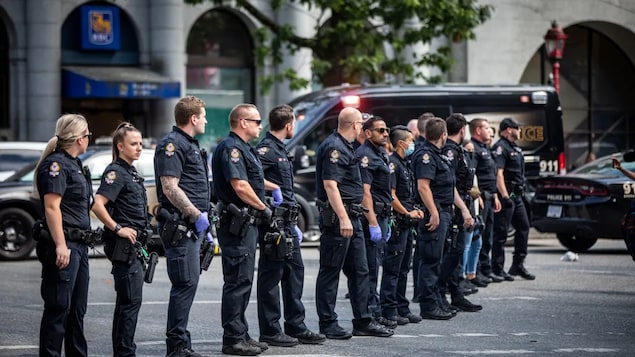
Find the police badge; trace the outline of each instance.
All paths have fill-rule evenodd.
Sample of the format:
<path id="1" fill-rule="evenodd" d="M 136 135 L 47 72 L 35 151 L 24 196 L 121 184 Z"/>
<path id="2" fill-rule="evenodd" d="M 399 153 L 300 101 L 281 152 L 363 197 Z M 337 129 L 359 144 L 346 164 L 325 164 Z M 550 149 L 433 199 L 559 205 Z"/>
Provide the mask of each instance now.
<path id="1" fill-rule="evenodd" d="M 367 156 L 365 156 L 361 158 L 360 165 L 363 168 L 367 168 L 369 163 L 369 160 Z"/>
<path id="2" fill-rule="evenodd" d="M 234 148 L 230 151 L 230 160 L 234 163 L 238 163 L 240 160 L 240 152 L 238 149 Z"/>
<path id="3" fill-rule="evenodd" d="M 116 171 L 112 170 L 111 169 L 105 176 L 104 180 L 106 184 L 111 185 L 116 180 L 117 174 L 116 176 Z"/>
<path id="4" fill-rule="evenodd" d="M 337 163 L 340 155 L 338 151 L 336 150 L 332 150 L 330 154 L 330 161 L 333 163 Z"/>
<path id="5" fill-rule="evenodd" d="M 425 164 L 429 164 L 430 162 L 430 157 L 428 153 L 424 153 L 422 158 L 422 162 Z"/>
<path id="6" fill-rule="evenodd" d="M 174 144 L 170 142 L 171 143 L 167 143 L 165 147 L 165 155 L 168 157 L 172 157 L 175 153 L 176 148 Z"/>
<path id="7" fill-rule="evenodd" d="M 55 177 L 59 176 L 61 168 L 61 167 L 58 162 L 52 162 L 49 168 L 49 176 L 51 177 Z"/>

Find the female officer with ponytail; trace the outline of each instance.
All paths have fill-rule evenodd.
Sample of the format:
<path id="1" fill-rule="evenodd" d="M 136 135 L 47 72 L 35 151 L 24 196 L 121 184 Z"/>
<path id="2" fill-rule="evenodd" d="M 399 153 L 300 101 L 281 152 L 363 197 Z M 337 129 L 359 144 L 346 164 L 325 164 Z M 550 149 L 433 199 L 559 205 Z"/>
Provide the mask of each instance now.
<path id="1" fill-rule="evenodd" d="M 142 135 L 131 123 L 123 122 L 116 129 L 113 135 L 113 162 L 107 166 L 102 176 L 101 184 L 96 194 L 93 211 L 104 224 L 105 232 L 103 237 L 105 253 L 112 263 L 112 271 L 115 290 L 117 294 L 113 320 L 112 338 L 113 346 L 113 357 L 135 356 L 136 345 L 134 341 L 134 336 L 142 300 L 142 291 L 144 279 L 144 267 L 136 252 L 138 243 L 143 247 L 147 242 L 146 229 L 149 225 L 147 209 L 147 198 L 142 179 L 132 165 L 134 161 L 139 159 L 142 151 Z"/>
<path id="2" fill-rule="evenodd" d="M 87 121 L 83 116 L 75 114 L 66 114 L 57 119 L 55 136 L 51 138 L 38 163 L 34 179 L 34 185 L 37 189 L 44 211 L 43 231 L 36 237 L 38 241 L 36 249 L 38 258 L 42 264 L 42 274 L 41 293 L 44 303 L 44 309 L 40 327 L 39 356 L 61 356 L 63 342 L 66 356 L 87 356 L 87 343 L 84 335 L 83 321 L 87 306 L 89 279 L 88 247 L 81 239 L 90 228 L 90 220 L 89 216 L 91 196 L 90 179 L 85 177 L 79 155 L 85 152 L 92 135 L 89 130 Z"/>

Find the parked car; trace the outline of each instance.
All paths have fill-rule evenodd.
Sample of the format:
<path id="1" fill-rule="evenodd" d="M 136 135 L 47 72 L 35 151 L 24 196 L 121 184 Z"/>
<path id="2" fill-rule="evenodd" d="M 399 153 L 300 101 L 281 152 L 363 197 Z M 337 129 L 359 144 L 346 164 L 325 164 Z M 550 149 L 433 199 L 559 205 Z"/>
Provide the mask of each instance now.
<path id="1" fill-rule="evenodd" d="M 532 204 L 532 226 L 541 232 L 555 233 L 561 244 L 570 250 L 577 252 L 583 252 L 592 247 L 599 238 L 622 239 L 621 221 L 629 206 L 631 200 L 635 199 L 635 183 L 620 172 L 612 167 L 611 157 L 616 157 L 622 161 L 622 153 L 603 157 L 580 167 L 565 175 L 542 178 L 534 181 L 535 193 Z M 635 172 L 635 162 L 623 162 L 622 167 Z"/>
<path id="2" fill-rule="evenodd" d="M 35 221 L 42 216 L 42 209 L 39 200 L 31 197 L 33 190 L 33 178 L 36 162 L 32 163 L 0 183 L 0 259 L 9 260 L 25 259 L 29 256 L 35 245 L 31 232 L 32 227 Z M 87 151 L 80 156 L 84 165 L 89 167 L 94 191 L 99 187 L 101 176 L 105 168 L 112 160 L 111 147 L 89 147 Z M 148 198 L 149 213 L 155 213 L 158 206 L 153 163 L 154 151 L 144 149 L 139 160 L 134 164 L 144 181 Z M 104 225 L 91 213 L 91 226 L 95 228 Z M 155 234 L 155 236 L 149 245 L 161 245 Z M 156 221 L 153 220 L 153 226 L 156 227 Z"/>
<path id="3" fill-rule="evenodd" d="M 47 144 L 46 142 L 18 142 L 13 141 L 9 142 L 0 142 L 0 181 L 4 180 L 13 174 L 18 170 L 26 166 L 30 163 L 39 159 Z"/>

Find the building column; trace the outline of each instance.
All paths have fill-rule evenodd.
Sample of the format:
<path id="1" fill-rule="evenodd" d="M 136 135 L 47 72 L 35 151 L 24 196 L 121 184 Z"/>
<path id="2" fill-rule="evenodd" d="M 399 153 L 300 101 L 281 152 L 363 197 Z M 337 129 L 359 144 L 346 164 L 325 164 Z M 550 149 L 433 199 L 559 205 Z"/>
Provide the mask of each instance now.
<path id="1" fill-rule="evenodd" d="M 60 66 L 61 54 L 61 25 L 64 21 L 61 17 L 62 1 L 38 0 L 28 0 L 25 4 L 26 10 L 26 86 L 27 100 L 26 107 L 27 111 L 26 124 L 21 128 L 25 131 L 27 140 L 46 141 L 55 135 L 55 125 L 61 109 L 61 70 Z M 25 135 L 19 134 L 22 139 Z"/>
<path id="2" fill-rule="evenodd" d="M 181 97 L 185 92 L 186 66 L 183 10 L 184 2 L 180 0 L 153 0 L 148 2 L 150 13 L 150 62 L 153 70 L 181 83 Z M 169 132 L 174 124 L 174 107 L 179 98 L 172 98 L 153 101 L 152 106 L 153 119 L 149 125 L 150 135 L 159 138 Z"/>

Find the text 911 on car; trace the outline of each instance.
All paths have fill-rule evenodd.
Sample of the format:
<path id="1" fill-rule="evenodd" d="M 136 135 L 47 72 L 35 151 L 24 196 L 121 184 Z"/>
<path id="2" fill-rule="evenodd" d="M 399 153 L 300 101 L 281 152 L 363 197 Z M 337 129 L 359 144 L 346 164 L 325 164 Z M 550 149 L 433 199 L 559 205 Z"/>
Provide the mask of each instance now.
<path id="1" fill-rule="evenodd" d="M 612 166 L 612 156 L 622 161 L 622 154 L 615 154 L 600 158 L 564 175 L 541 178 L 534 181 L 535 191 L 535 196 L 532 202 L 532 226 L 542 233 L 555 233 L 561 244 L 570 250 L 577 252 L 584 252 L 593 246 L 598 238 L 623 239 L 621 223 L 630 203 L 635 197 L 635 183 Z M 635 171 L 635 162 L 623 162 L 621 166 L 630 171 Z"/>

